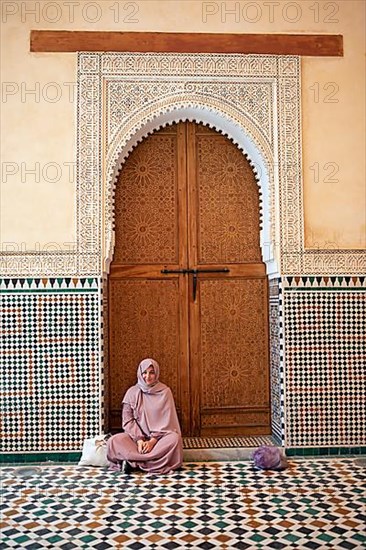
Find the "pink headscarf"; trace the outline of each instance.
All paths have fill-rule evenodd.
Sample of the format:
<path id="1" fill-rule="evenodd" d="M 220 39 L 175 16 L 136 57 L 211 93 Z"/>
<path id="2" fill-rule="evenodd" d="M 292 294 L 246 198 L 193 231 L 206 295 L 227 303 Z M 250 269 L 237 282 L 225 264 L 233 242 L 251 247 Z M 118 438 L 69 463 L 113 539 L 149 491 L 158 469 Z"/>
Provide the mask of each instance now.
<path id="1" fill-rule="evenodd" d="M 166 433 L 171 432 L 181 433 L 173 396 L 170 388 L 158 380 L 160 372 L 159 364 L 153 359 L 147 358 L 140 362 L 137 371 L 137 376 L 138 380 L 137 384 L 128 389 L 123 399 L 123 403 L 129 404 L 132 409 L 135 419 L 144 433 L 148 435 L 154 432 Z M 156 377 L 156 383 L 152 386 L 148 386 L 143 379 L 142 375 L 150 366 L 151 364 L 154 369 Z"/>
<path id="2" fill-rule="evenodd" d="M 137 371 L 138 385 L 144 393 L 156 393 L 162 390 L 164 386 L 159 380 L 160 370 L 159 364 L 153 359 L 147 358 L 140 362 Z M 151 366 L 153 366 L 156 378 L 155 384 L 152 386 L 147 385 L 143 378 L 143 373 Z"/>

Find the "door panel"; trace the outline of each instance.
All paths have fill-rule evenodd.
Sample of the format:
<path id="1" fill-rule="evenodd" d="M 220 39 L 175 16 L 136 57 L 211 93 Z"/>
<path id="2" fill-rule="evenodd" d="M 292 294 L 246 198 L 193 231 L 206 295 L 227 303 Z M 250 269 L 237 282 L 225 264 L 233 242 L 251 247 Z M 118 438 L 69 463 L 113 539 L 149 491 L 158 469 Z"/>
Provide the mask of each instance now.
<path id="1" fill-rule="evenodd" d="M 218 279 L 201 279 L 199 285 L 200 350 L 201 412 L 201 435 L 215 435 L 232 433 L 249 435 L 259 433 L 268 426 L 269 420 L 268 381 L 266 343 L 267 334 L 263 330 L 266 321 L 267 299 L 266 287 L 263 283 L 263 278 L 254 279 L 242 278 L 222 278 Z"/>
<path id="2" fill-rule="evenodd" d="M 144 141 L 132 152 L 121 173 L 116 187 L 115 200 L 115 250 L 109 280 L 109 428 L 114 431 L 121 428 L 121 400 L 127 388 L 136 382 L 136 367 L 144 357 L 154 357 L 162 368 L 162 380 L 172 387 L 182 427 L 185 431 L 189 430 L 190 414 L 188 387 L 188 341 L 187 278 L 178 274 L 164 275 L 160 272 L 165 268 L 176 270 L 186 263 L 186 201 L 181 189 L 186 187 L 186 173 L 185 156 L 180 153 L 186 149 L 180 142 L 185 139 L 185 128 L 175 126 L 154 134 Z"/>
<path id="3" fill-rule="evenodd" d="M 163 133 L 155 134 L 140 144 L 130 156 L 124 167 L 116 189 L 115 198 L 115 237 L 116 243 L 113 261 L 114 265 L 127 264 L 134 264 L 179 263 L 179 251 L 178 182 L 177 133 Z"/>
<path id="4" fill-rule="evenodd" d="M 252 169 L 243 154 L 228 139 L 214 131 L 201 126 L 191 124 L 189 128 L 190 132 L 190 138 L 195 144 L 195 149 L 187 160 L 195 166 L 192 171 L 191 180 L 195 180 L 195 195 L 191 195 L 196 203 L 191 205 L 191 213 L 197 218 L 197 264 L 225 264 L 245 262 L 261 262 L 261 253 L 259 241 L 259 211 L 258 188 Z"/>
<path id="5" fill-rule="evenodd" d="M 225 137 L 203 126 L 192 123 L 181 123 L 157 132 L 141 143 L 128 159 L 116 187 L 116 250 L 111 268 L 109 297 L 110 345 L 111 428 L 120 427 L 120 402 L 124 392 L 135 380 L 136 365 L 143 357 L 152 356 L 162 365 L 162 380 L 172 387 L 184 433 L 188 435 L 224 435 L 269 433 L 269 397 L 267 281 L 259 244 L 259 205 L 258 188 L 251 167 L 240 151 Z"/>
<path id="6" fill-rule="evenodd" d="M 171 387 L 176 399 L 176 403 L 178 411 L 181 417 L 181 386 L 179 362 L 181 344 L 180 337 L 184 332 L 182 325 L 183 318 L 181 310 L 181 304 L 178 278 L 172 279 L 121 278 L 116 278 L 115 273 L 110 282 L 110 315 L 111 321 L 110 340 L 110 362 L 112 369 L 113 382 L 110 391 L 112 424 L 113 428 L 120 428 L 121 412 L 121 398 L 125 390 L 136 382 L 136 367 L 141 360 L 146 357 L 155 357 L 164 368 L 163 377 L 165 382 Z"/>
<path id="7" fill-rule="evenodd" d="M 190 189 L 188 214 L 192 230 L 190 246 L 188 250 L 190 266 L 197 269 L 197 290 L 195 300 L 191 292 L 190 315 L 190 370 L 192 381 L 194 428 L 196 435 L 242 434 L 246 435 L 270 432 L 269 374 L 268 361 L 268 310 L 267 281 L 264 265 L 261 261 L 259 234 L 260 217 L 258 188 L 252 169 L 243 155 L 228 139 L 214 131 L 195 124 L 188 124 L 189 144 L 187 159 Z M 211 269 L 218 273 L 205 273 Z M 219 273 L 226 268 L 227 273 Z"/>

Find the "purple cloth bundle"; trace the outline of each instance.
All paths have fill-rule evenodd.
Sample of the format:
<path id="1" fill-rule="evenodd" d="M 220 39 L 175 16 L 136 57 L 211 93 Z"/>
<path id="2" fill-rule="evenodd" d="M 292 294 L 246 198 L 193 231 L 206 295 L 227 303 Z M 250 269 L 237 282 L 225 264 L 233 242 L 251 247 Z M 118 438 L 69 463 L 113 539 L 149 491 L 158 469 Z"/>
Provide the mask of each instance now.
<path id="1" fill-rule="evenodd" d="M 275 446 L 261 446 L 253 453 L 252 457 L 255 467 L 266 470 L 284 470 L 287 466 L 287 461 L 286 457 L 282 455 L 281 451 Z"/>

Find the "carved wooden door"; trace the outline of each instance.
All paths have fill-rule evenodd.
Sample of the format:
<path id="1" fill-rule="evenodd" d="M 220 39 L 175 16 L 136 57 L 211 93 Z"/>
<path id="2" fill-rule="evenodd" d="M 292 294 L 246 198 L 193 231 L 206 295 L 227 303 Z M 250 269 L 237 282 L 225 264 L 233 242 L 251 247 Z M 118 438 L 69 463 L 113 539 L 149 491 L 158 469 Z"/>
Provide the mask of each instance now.
<path id="1" fill-rule="evenodd" d="M 145 357 L 153 357 L 161 364 L 161 379 L 172 388 L 183 430 L 186 435 L 245 435 L 270 433 L 269 393 L 267 280 L 259 244 L 259 204 L 258 189 L 251 167 L 243 155 L 227 138 L 203 126 L 192 123 L 181 123 L 156 132 L 138 146 L 127 160 L 116 187 L 115 208 L 116 246 L 109 279 L 109 413 L 111 430 L 120 427 L 121 398 L 127 387 L 135 383 L 137 363 Z"/>

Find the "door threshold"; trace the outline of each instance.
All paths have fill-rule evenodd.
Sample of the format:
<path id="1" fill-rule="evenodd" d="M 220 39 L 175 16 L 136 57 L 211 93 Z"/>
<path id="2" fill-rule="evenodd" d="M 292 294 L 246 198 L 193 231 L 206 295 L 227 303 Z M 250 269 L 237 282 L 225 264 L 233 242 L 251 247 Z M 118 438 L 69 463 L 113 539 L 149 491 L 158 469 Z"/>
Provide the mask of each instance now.
<path id="1" fill-rule="evenodd" d="M 273 436 L 235 436 L 233 437 L 183 437 L 183 452 L 184 462 L 221 461 L 227 461 L 246 460 L 250 459 L 254 449 L 262 445 L 278 446 L 278 443 Z"/>
<path id="2" fill-rule="evenodd" d="M 269 435 L 264 436 L 244 436 L 222 437 L 183 437 L 183 449 L 209 449 L 251 447 L 257 447 L 263 445 L 277 445 L 277 443 L 273 437 Z"/>

